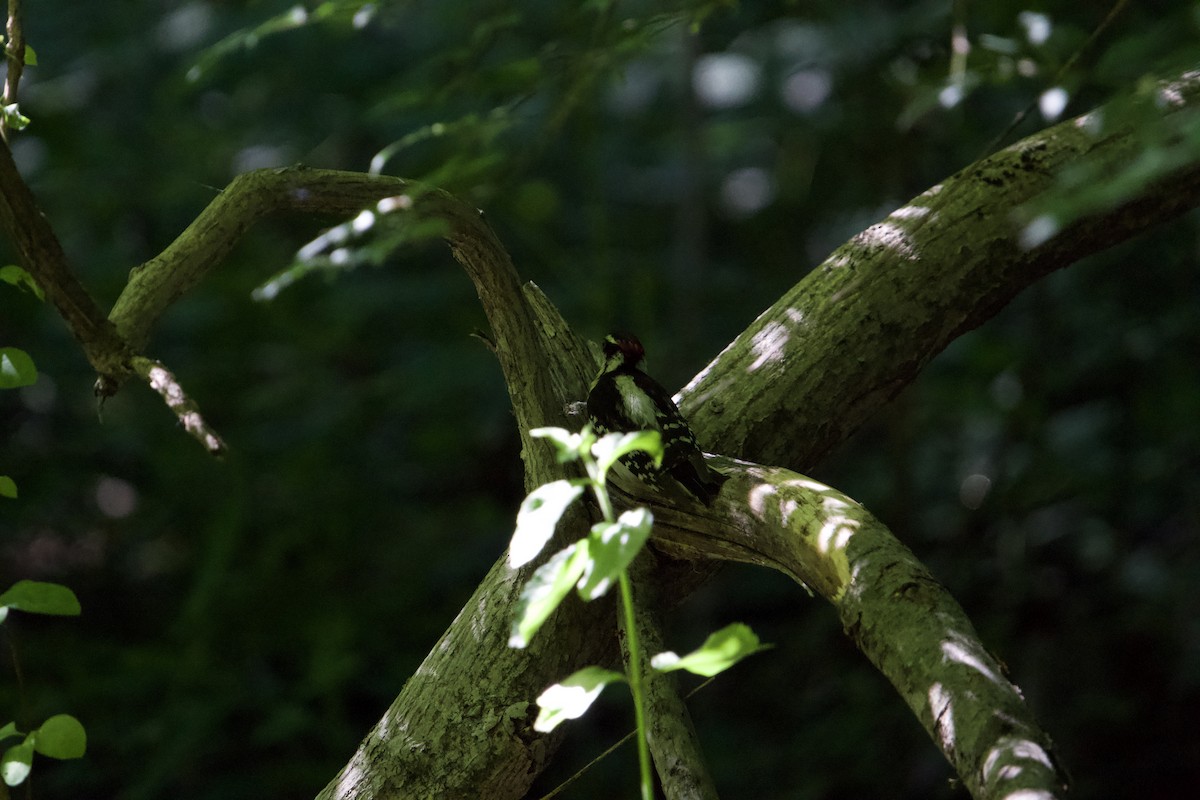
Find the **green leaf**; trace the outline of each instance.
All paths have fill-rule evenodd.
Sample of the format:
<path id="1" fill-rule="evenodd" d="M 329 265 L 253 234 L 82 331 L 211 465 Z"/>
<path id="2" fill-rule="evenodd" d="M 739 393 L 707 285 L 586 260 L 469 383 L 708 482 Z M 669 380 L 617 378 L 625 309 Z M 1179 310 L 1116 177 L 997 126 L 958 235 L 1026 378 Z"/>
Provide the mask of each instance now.
<path id="1" fill-rule="evenodd" d="M 16 265 L 7 265 L 0 268 L 0 280 L 32 293 L 40 300 L 44 301 L 44 293 L 41 288 L 28 272 Z"/>
<path id="2" fill-rule="evenodd" d="M 0 728 L 0 740 L 21 735 L 14 722 L 10 722 Z"/>
<path id="3" fill-rule="evenodd" d="M 710 677 L 724 671 L 745 657 L 770 647 L 761 644 L 756 634 L 744 623 L 733 623 L 710 635 L 701 647 L 685 656 L 681 657 L 670 651 L 658 654 L 651 659 L 651 666 L 657 670 L 667 672 L 683 669 L 694 674 Z"/>
<path id="4" fill-rule="evenodd" d="M 31 737 L 27 737 L 24 741 L 8 749 L 0 760 L 0 775 L 8 786 L 17 786 L 25 780 L 31 771 L 34 745 Z"/>
<path id="5" fill-rule="evenodd" d="M 0 596 L 0 606 L 5 606 L 31 613 L 38 613 L 52 615 L 80 615 L 81 608 L 76 596 L 69 588 L 58 584 L 26 580 L 18 582 Z"/>
<path id="6" fill-rule="evenodd" d="M 30 124 L 31 120 L 20 113 L 17 102 L 0 107 L 0 112 L 7 127 L 12 130 L 17 131 L 22 130 Z"/>
<path id="7" fill-rule="evenodd" d="M 517 615 L 510 634 L 509 647 L 524 648 L 545 621 L 583 574 L 587 559 L 587 540 L 583 539 L 556 553 L 532 574 L 523 588 L 517 604 Z"/>
<path id="8" fill-rule="evenodd" d="M 558 463 L 565 463 L 577 460 L 584 449 L 584 433 L 573 433 L 565 429 L 554 427 L 543 427 L 529 430 L 531 437 L 547 439 L 554 447 L 556 451 L 556 459 Z"/>
<path id="9" fill-rule="evenodd" d="M 537 556 L 553 535 L 557 524 L 566 508 L 583 492 L 583 487 L 566 480 L 558 480 L 538 487 L 525 498 L 517 515 L 516 528 L 510 543 L 508 555 L 509 565 L 514 568 L 527 564 Z"/>
<path id="10" fill-rule="evenodd" d="M 654 517 L 647 508 L 637 508 L 622 513 L 615 523 L 600 522 L 593 526 L 588 536 L 590 557 L 585 572 L 578 585 L 579 594 L 585 600 L 593 600 L 604 595 L 621 571 L 625 570 L 644 545 L 650 534 Z"/>
<path id="11" fill-rule="evenodd" d="M 10 476 L 0 475 L 0 497 L 6 497 L 14 499 L 18 498 L 18 491 L 15 483 Z"/>
<path id="12" fill-rule="evenodd" d="M 621 457 L 633 451 L 645 451 L 654 458 L 656 466 L 661 466 L 663 455 L 663 449 L 660 432 L 654 431 L 639 431 L 641 432 L 607 434 L 598 440 L 592 447 L 591 451 L 596 460 L 601 475 L 605 474 L 612 465 Z"/>
<path id="13" fill-rule="evenodd" d="M 32 46 L 25 44 L 24 62 L 26 66 L 37 66 L 38 62 L 36 53 Z"/>
<path id="14" fill-rule="evenodd" d="M 587 710 L 607 684 L 626 680 L 625 676 L 620 673 L 594 666 L 589 666 L 578 671 L 562 681 L 549 687 L 536 699 L 541 710 L 534 724 L 534 729 L 541 732 L 549 732 L 566 719 L 577 719 Z"/>
<path id="15" fill-rule="evenodd" d="M 47 719 L 33 735 L 35 750 L 42 755 L 58 759 L 72 759 L 82 757 L 86 751 L 87 737 L 83 725 L 73 716 L 66 714 L 59 714 Z"/>
<path id="16" fill-rule="evenodd" d="M 32 384 L 36 381 L 37 373 L 32 360 L 28 354 L 17 348 L 6 347 L 0 349 L 0 388 L 15 388 Z"/>

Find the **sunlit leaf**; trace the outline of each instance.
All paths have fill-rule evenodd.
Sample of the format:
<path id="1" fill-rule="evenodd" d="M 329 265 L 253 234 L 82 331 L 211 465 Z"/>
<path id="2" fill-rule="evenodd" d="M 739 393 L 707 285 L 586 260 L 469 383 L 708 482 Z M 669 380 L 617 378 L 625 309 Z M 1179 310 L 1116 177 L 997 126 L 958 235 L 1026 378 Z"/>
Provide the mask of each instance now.
<path id="1" fill-rule="evenodd" d="M 0 107 L 0 114 L 2 114 L 5 125 L 11 130 L 17 131 L 22 130 L 30 124 L 31 120 L 27 117 L 20 113 L 18 103 L 13 103 Z"/>
<path id="2" fill-rule="evenodd" d="M 529 432 L 531 437 L 545 439 L 555 447 L 557 463 L 566 463 L 578 459 L 582 448 L 583 440 L 583 433 L 574 433 L 565 429 L 556 427 L 533 428 Z"/>
<path id="3" fill-rule="evenodd" d="M 566 508 L 583 492 L 583 487 L 566 480 L 558 480 L 538 487 L 525 498 L 518 512 L 515 531 L 510 543 L 508 554 L 509 566 L 516 568 L 528 563 L 536 557 L 553 535 L 557 524 Z"/>
<path id="4" fill-rule="evenodd" d="M 583 539 L 556 553 L 532 574 L 523 588 L 516 607 L 516 615 L 510 635 L 509 646 L 515 648 L 525 648 L 532 637 L 579 579 L 583 572 L 587 557 L 587 540 Z"/>
<path id="5" fill-rule="evenodd" d="M 33 384 L 37 378 L 37 372 L 32 360 L 28 354 L 18 348 L 6 347 L 0 349 L 0 388 L 15 388 Z"/>
<path id="6" fill-rule="evenodd" d="M 32 739 L 27 737 L 24 741 L 8 749 L 0 760 L 0 775 L 8 786 L 17 786 L 27 778 L 31 770 L 34 747 Z"/>
<path id="7" fill-rule="evenodd" d="M 0 595 L 0 606 L 9 607 L 30 613 L 38 613 L 52 615 L 79 615 L 81 611 L 80 605 L 73 591 L 66 587 L 58 584 L 27 580 L 21 580 Z"/>
<path id="8" fill-rule="evenodd" d="M 700 648 L 682 657 L 670 651 L 658 654 L 651 659 L 651 666 L 659 671 L 666 672 L 682 669 L 701 676 L 713 676 L 727 669 L 745 657 L 770 647 L 761 644 L 756 634 L 744 623 L 733 623 L 710 635 Z"/>
<path id="9" fill-rule="evenodd" d="M 592 600 L 603 596 L 621 571 L 626 569 L 646 542 L 652 529 L 653 517 L 647 508 L 637 508 L 622 513 L 615 523 L 600 522 L 593 526 L 588 536 L 590 557 L 584 574 L 579 583 L 579 595 L 586 600 Z"/>
<path id="10" fill-rule="evenodd" d="M 34 734 L 33 739 L 36 751 L 43 755 L 58 759 L 72 759 L 82 757 L 86 751 L 87 737 L 83 725 L 73 716 L 66 714 L 59 714 L 47 719 Z"/>
<path id="11" fill-rule="evenodd" d="M 620 673 L 594 666 L 589 666 L 578 671 L 562 681 L 549 687 L 536 699 L 541 710 L 534 724 L 534 729 L 541 732 L 547 732 L 552 730 L 565 720 L 578 718 L 587 711 L 606 685 L 625 680 L 625 676 Z"/>

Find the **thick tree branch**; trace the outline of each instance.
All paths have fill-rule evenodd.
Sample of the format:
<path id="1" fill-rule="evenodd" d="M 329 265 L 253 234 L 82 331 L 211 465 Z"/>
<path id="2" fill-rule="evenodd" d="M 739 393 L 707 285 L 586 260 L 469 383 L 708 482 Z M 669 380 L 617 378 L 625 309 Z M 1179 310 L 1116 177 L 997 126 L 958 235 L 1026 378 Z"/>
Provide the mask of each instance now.
<path id="1" fill-rule="evenodd" d="M 680 508 L 654 503 L 656 547 L 678 557 L 719 557 L 779 569 L 834 604 L 847 634 L 896 688 L 976 798 L 1004 798 L 1020 790 L 1041 791 L 1044 798 L 1056 797 L 1065 787 L 1049 739 L 1034 720 L 1018 689 L 1006 677 L 1003 668 L 982 644 L 961 607 L 905 546 L 859 504 L 836 490 L 787 470 L 719 459 L 715 463 L 731 476 L 714 509 Z"/>
<path id="2" fill-rule="evenodd" d="M 1131 125 L 1099 134 L 1093 132 L 1109 109 L 1102 108 L 1029 137 L 965 169 L 917 197 L 845 244 L 770 307 L 682 391 L 681 407 L 708 449 L 807 470 L 909 383 L 927 363 L 957 337 L 989 319 L 1023 289 L 1048 273 L 1127 239 L 1200 204 L 1200 165 L 1179 169 L 1122 203 L 1090 213 L 1044 242 L 1031 246 L 1020 241 L 1026 221 L 1016 213 L 1055 191 L 1060 174 L 1068 167 L 1091 164 L 1107 175 L 1137 158 L 1141 144 Z M 1156 87 L 1164 129 L 1179 114 L 1196 114 L 1200 106 L 1200 71 Z M 1119 119 L 1118 108 L 1107 115 Z"/>
<path id="3" fill-rule="evenodd" d="M 546 342 L 533 317 L 508 254 L 478 211 L 445 192 L 393 177 L 295 167 L 256 170 L 236 177 L 164 251 L 135 269 L 108 317 L 134 349 L 144 348 L 154 324 L 168 308 L 222 262 L 254 223 L 273 212 L 284 211 L 349 216 L 369 207 L 389 216 L 394 224 L 404 224 L 399 215 L 411 215 L 413 222 L 434 219 L 446 224 L 445 239 L 475 285 L 491 327 L 492 342 L 503 369 L 522 437 L 530 487 L 550 479 L 558 469 L 543 442 L 532 452 L 527 435 L 529 428 L 566 422 L 559 399 L 565 378 L 554 373 L 554 360 L 546 357 Z M 530 452 L 544 453 L 543 458 L 530 458 Z"/>
<path id="4" fill-rule="evenodd" d="M 760 319 L 683 392 L 683 403 L 704 443 L 721 452 L 750 454 L 785 463 L 811 463 L 844 438 L 914 377 L 921 367 L 959 333 L 978 325 L 1037 277 L 1190 208 L 1200 191 L 1200 175 L 1183 170 L 1119 209 L 1095 213 L 1061 235 L 1031 250 L 1021 250 L 1010 210 L 1051 190 L 1059 167 L 1100 152 L 1113 159 L 1127 158 L 1132 145 L 1120 136 L 1081 141 L 1068 124 L 1024 141 L 931 190 L 889 220 L 857 237 Z M 1047 741 L 956 605 L 907 551 L 853 504 L 799 478 L 759 468 L 730 482 L 720 509 L 729 514 L 718 533 L 659 509 L 658 541 L 689 557 L 745 560 L 783 570 L 834 602 L 848 632 L 896 686 L 977 797 L 998 796 L 999 790 L 1033 785 L 1053 794 L 1059 784 Z M 611 660 L 611 624 L 592 617 L 601 634 L 583 637 L 561 618 L 581 613 L 571 603 L 552 617 L 556 629 L 535 639 L 545 656 L 568 654 L 564 662 L 512 659 L 500 635 L 480 634 L 511 619 L 516 580 L 500 561 L 364 745 L 322 797 L 402 797 L 422 795 L 439 766 L 434 753 L 472 754 L 470 777 L 455 769 L 444 797 L 520 797 L 555 741 L 531 732 L 528 700 L 547 684 L 588 663 Z M 491 713 L 462 715 L 459 694 L 440 710 L 452 720 L 433 735 L 417 735 L 414 719 L 429 733 L 428 711 L 438 708 L 439 696 L 429 676 L 445 674 L 449 651 L 472 670 L 481 660 L 502 665 L 490 674 Z M 595 363 L 555 313 L 536 326 L 546 360 L 541 367 L 561 377 L 550 383 L 563 403 L 583 397 L 570 389 Z M 761 527 L 772 513 L 806 520 L 808 534 L 768 536 Z M 686 591 L 686 572 L 659 582 L 669 600 Z M 519 706 L 527 712 L 496 729 L 495 714 Z M 815 506 L 799 502 L 804 492 L 821 495 Z M 776 483 L 801 482 L 780 491 Z"/>
<path id="5" fill-rule="evenodd" d="M 91 364 L 100 374 L 122 374 L 127 371 L 128 349 L 99 307 L 75 276 L 63 250 L 48 221 L 39 208 L 31 191 L 19 174 L 7 144 L 0 142 L 0 229 L 15 246 L 21 266 L 34 278 L 60 314 Z"/>

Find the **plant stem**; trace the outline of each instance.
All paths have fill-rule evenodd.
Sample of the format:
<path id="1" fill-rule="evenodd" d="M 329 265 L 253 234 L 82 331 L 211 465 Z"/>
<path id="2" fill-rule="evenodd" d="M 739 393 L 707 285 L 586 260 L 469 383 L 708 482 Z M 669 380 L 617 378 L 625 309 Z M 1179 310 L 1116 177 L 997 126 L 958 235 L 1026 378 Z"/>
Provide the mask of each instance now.
<path id="1" fill-rule="evenodd" d="M 632 585 L 627 568 L 618 573 L 628 650 L 628 676 L 634 704 L 640 780 L 641 800 L 654 800 L 650 757 L 647 739 L 640 651 L 634 610 Z M 582 458 L 604 519 L 610 523 L 615 522 L 615 515 L 604 479 L 598 472 L 595 461 L 590 454 L 584 453 Z"/>
<path id="2" fill-rule="evenodd" d="M 646 725 L 640 651 L 633 602 L 632 586 L 627 570 L 622 570 L 619 575 L 619 581 L 629 655 L 628 666 L 630 687 L 634 702 L 637 744 L 640 772 L 641 794 L 642 800 L 653 800 L 653 795 L 650 756 L 646 734 Z"/>

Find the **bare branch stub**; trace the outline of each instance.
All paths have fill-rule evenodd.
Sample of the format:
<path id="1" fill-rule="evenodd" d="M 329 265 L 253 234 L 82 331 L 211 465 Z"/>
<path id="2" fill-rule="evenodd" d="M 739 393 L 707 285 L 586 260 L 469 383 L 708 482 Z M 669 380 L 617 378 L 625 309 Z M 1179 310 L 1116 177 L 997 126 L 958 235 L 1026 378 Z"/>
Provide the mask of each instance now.
<path id="1" fill-rule="evenodd" d="M 199 441 L 209 454 L 218 457 L 224 455 L 226 448 L 224 441 L 205 421 L 196 403 L 184 390 L 173 373 L 160 362 L 141 356 L 137 356 L 130 360 L 133 369 L 155 392 L 159 394 L 187 432 Z"/>

